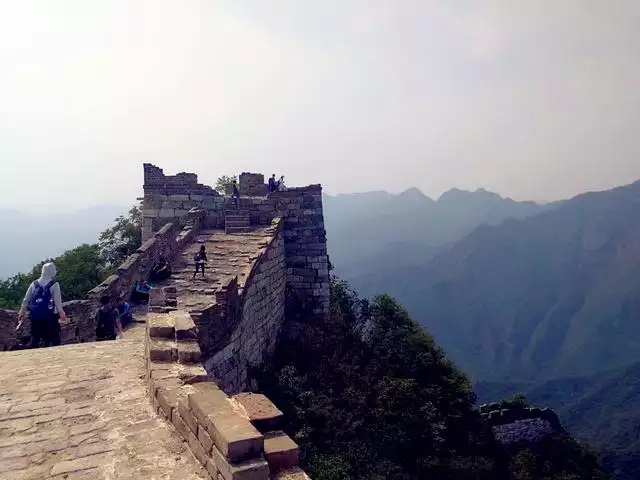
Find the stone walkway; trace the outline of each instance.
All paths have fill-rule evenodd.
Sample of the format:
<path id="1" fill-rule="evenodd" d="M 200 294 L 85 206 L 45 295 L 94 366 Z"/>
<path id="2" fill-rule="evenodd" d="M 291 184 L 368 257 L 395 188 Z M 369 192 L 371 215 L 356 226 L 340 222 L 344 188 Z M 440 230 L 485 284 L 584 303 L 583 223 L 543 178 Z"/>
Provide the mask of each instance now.
<path id="1" fill-rule="evenodd" d="M 144 361 L 143 325 L 135 324 L 124 335 L 124 339 L 112 342 L 87 343 L 45 349 L 0 353 L 0 480 L 82 479 L 99 480 L 168 479 L 191 480 L 208 478 L 174 428 L 154 414 L 146 389 Z"/>
<path id="2" fill-rule="evenodd" d="M 249 233 L 227 234 L 222 230 L 209 230 L 201 231 L 195 241 L 172 260 L 172 277 L 160 285 L 165 286 L 176 286 L 177 292 L 178 308 L 187 311 L 197 310 L 209 306 L 213 301 L 214 291 L 226 281 L 237 275 L 240 287 L 244 284 L 244 275 L 258 254 L 260 248 L 267 244 L 272 235 L 266 226 L 265 228 L 256 228 Z M 204 279 L 200 272 L 193 281 L 194 263 L 194 257 L 201 245 L 205 245 L 208 259 Z"/>

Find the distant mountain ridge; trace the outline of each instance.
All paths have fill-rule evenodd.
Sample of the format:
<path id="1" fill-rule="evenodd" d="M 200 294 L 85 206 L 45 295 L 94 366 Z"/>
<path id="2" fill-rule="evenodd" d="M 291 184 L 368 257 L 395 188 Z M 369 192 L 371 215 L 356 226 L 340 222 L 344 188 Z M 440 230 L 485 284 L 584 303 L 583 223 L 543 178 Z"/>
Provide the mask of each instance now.
<path id="1" fill-rule="evenodd" d="M 42 214 L 27 213 L 14 210 L 0 210 L 0 223 L 3 233 L 0 237 L 0 279 L 8 277 L 17 273 L 29 271 L 36 264 L 44 259 L 54 257 L 83 243 L 97 243 L 99 233 L 103 231 L 111 225 L 116 217 L 127 212 L 130 207 L 113 205 L 105 205 L 81 209 L 74 213 L 52 214 Z"/>
<path id="2" fill-rule="evenodd" d="M 368 274 L 377 274 L 390 268 L 426 263 L 445 246 L 460 239 L 481 224 L 496 224 L 508 218 L 524 218 L 552 208 L 553 204 L 544 206 L 531 202 L 518 202 L 483 189 L 472 192 L 458 189 L 452 189 L 444 193 L 435 201 L 416 188 L 411 188 L 399 194 L 392 194 L 380 191 L 332 196 L 325 195 L 324 201 L 325 223 L 327 229 L 329 253 L 337 274 L 357 285 L 358 277 Z"/>

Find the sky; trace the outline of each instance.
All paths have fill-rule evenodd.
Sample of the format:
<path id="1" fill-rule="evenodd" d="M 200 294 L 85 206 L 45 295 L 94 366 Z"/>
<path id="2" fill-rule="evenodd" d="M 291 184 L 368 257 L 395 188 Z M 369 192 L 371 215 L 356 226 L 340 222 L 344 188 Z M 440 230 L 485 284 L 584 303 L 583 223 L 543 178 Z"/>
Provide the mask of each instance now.
<path id="1" fill-rule="evenodd" d="M 171 174 L 186 170 L 198 173 L 201 182 L 213 184 L 218 176 L 246 171 L 285 174 L 289 186 L 322 183 L 327 194 L 384 189 L 397 192 L 415 185 L 432 198 L 451 188 L 486 188 L 517 199 L 552 200 L 627 183 L 640 178 L 640 87 L 640 3 L 636 0 L 438 0 L 253 0 L 19 0 L 0 0 L 0 208 L 69 210 L 103 204 L 130 204 L 141 194 L 142 162 L 152 162 Z"/>

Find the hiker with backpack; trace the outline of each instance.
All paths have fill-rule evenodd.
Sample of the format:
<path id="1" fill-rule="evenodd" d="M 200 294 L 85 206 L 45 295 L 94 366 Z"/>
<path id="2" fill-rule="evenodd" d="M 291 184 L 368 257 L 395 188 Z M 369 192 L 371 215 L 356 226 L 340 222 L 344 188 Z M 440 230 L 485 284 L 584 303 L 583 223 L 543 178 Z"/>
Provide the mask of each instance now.
<path id="1" fill-rule="evenodd" d="M 57 273 L 55 265 L 51 262 L 43 264 L 40 278 L 31 283 L 22 302 L 19 314 L 18 330 L 22 326 L 27 308 L 31 324 L 31 348 L 38 348 L 41 344 L 45 347 L 60 345 L 60 321 L 67 323 L 68 319 L 63 309 L 60 286 L 55 277 Z"/>
<path id="2" fill-rule="evenodd" d="M 194 257 L 195 265 L 195 271 L 193 275 L 193 279 L 195 280 L 197 273 L 201 268 L 202 274 L 203 279 L 205 275 L 205 263 L 209 263 L 206 254 L 205 247 L 203 244 L 195 255 Z"/>
<path id="3" fill-rule="evenodd" d="M 100 302 L 101 306 L 96 314 L 96 341 L 102 341 L 115 340 L 123 335 L 122 325 L 120 319 L 120 315 L 116 307 L 113 305 L 109 296 L 105 295 L 100 298 Z"/>

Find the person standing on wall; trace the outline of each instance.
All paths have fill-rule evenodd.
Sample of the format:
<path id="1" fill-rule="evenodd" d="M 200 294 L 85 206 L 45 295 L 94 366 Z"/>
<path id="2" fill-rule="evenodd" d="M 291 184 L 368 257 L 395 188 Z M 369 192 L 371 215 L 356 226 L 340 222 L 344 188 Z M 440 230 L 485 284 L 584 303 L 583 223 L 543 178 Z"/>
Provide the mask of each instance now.
<path id="1" fill-rule="evenodd" d="M 275 192 L 277 187 L 276 186 L 276 181 L 275 174 L 271 174 L 273 175 L 268 179 L 268 190 L 271 194 L 271 192 Z"/>
<path id="2" fill-rule="evenodd" d="M 205 263 L 209 263 L 206 254 L 205 245 L 201 245 L 200 249 L 194 257 L 195 265 L 195 271 L 193 275 L 194 281 L 199 270 L 203 271 L 202 272 L 203 279 L 205 275 Z"/>
<path id="3" fill-rule="evenodd" d="M 68 319 L 63 309 L 60 285 L 55 278 L 57 273 L 55 265 L 50 262 L 43 265 L 40 278 L 31 283 L 21 304 L 17 329 L 21 327 L 25 317 L 26 310 L 28 309 L 31 323 L 31 348 L 38 348 L 41 344 L 45 347 L 60 345 L 60 320 L 66 324 Z"/>
<path id="4" fill-rule="evenodd" d="M 240 196 L 239 189 L 236 180 L 232 180 L 232 192 L 231 196 L 232 200 L 234 200 L 235 205 L 238 206 L 238 200 Z"/>

